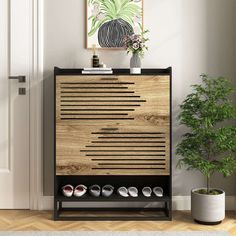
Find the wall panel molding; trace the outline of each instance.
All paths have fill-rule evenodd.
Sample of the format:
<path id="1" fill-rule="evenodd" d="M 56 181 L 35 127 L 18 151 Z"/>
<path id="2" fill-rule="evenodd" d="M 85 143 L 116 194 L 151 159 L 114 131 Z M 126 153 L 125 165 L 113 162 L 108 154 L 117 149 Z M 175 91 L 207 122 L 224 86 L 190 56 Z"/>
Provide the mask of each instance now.
<path id="1" fill-rule="evenodd" d="M 43 174 L 42 164 L 43 160 L 42 155 L 43 147 L 42 143 L 43 127 L 43 89 L 42 85 L 43 77 L 43 0 L 33 0 L 31 3 L 31 8 L 32 12 L 31 19 L 32 38 L 31 45 L 32 50 L 31 55 L 31 61 L 30 88 L 30 210 L 38 210 L 41 203 L 41 198 L 43 195 Z"/>

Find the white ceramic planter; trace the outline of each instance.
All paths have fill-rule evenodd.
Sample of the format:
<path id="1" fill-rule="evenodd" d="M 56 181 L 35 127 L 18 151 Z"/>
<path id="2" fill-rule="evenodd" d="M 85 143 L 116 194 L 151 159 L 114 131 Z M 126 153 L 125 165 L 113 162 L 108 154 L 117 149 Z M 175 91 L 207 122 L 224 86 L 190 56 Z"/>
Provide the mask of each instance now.
<path id="1" fill-rule="evenodd" d="M 216 189 L 221 192 L 223 193 L 216 195 L 209 195 L 196 193 L 195 191 L 197 191 L 205 188 L 201 188 L 197 189 L 193 189 L 191 192 L 191 211 L 193 219 L 199 223 L 206 224 L 219 224 L 225 217 L 225 192 L 220 189 Z"/>

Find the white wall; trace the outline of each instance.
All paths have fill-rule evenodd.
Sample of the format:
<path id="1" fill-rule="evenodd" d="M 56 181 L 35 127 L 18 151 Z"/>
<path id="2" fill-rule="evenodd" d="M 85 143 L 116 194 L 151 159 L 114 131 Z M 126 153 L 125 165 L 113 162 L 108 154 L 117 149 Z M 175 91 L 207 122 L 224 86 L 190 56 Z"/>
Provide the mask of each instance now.
<path id="1" fill-rule="evenodd" d="M 236 53 L 236 5 L 234 0 L 144 0 L 144 27 L 150 30 L 149 38 L 150 36 L 149 50 L 142 61 L 143 67 L 163 68 L 173 66 L 173 172 L 173 191 L 174 195 L 189 195 L 191 187 L 198 187 L 204 185 L 203 178 L 198 173 L 175 169 L 176 161 L 174 153 L 174 148 L 180 137 L 183 132 L 183 128 L 178 126 L 176 119 L 179 109 L 179 105 L 187 94 L 190 92 L 190 85 L 199 82 L 199 75 L 202 73 L 208 73 L 212 75 L 222 75 L 234 80 L 236 75 L 235 65 Z M 85 0 L 45 0 L 44 5 L 45 9 L 44 42 L 44 122 L 44 186 L 45 194 L 52 194 L 53 146 L 53 66 L 66 67 L 84 67 L 90 65 L 91 52 L 84 48 L 85 42 Z M 104 51 L 99 53 L 101 60 L 109 66 L 114 67 L 129 67 L 129 58 L 124 51 Z M 228 195 L 236 194 L 236 178 L 232 177 L 224 181 L 220 176 L 216 176 L 213 181 L 216 187 L 220 187 L 225 189 Z"/>

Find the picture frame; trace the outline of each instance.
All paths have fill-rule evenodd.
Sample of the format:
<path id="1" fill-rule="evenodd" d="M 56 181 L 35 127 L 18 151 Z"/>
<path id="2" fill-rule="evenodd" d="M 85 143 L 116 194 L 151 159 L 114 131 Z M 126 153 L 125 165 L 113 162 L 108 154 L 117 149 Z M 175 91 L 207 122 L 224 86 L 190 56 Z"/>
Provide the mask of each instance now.
<path id="1" fill-rule="evenodd" d="M 86 4 L 86 39 L 85 37 L 86 43 L 85 47 L 88 49 L 92 49 L 96 46 L 97 49 L 114 50 L 124 50 L 123 44 L 123 40 L 125 35 L 137 34 L 141 34 L 143 30 L 143 10 L 144 0 L 85 0 Z"/>

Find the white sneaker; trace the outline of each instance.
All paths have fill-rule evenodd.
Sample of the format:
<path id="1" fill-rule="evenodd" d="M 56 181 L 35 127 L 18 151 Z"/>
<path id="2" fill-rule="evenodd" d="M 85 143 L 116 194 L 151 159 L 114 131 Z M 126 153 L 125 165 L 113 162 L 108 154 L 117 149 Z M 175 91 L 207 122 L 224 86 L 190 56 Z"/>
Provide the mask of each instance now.
<path id="1" fill-rule="evenodd" d="M 128 190 L 126 187 L 122 187 L 118 188 L 117 192 L 120 196 L 125 197 L 129 197 Z"/>
<path id="2" fill-rule="evenodd" d="M 101 187 L 98 185 L 93 185 L 89 187 L 89 191 L 91 195 L 95 197 L 99 197 L 101 193 Z"/>
<path id="3" fill-rule="evenodd" d="M 79 184 L 81 185 L 77 185 L 74 190 L 74 196 L 79 197 L 83 196 L 87 191 L 87 187 L 85 185 Z"/>
<path id="4" fill-rule="evenodd" d="M 142 190 L 143 195 L 146 197 L 151 197 L 152 191 L 153 190 L 149 187 L 144 187 Z"/>
<path id="5" fill-rule="evenodd" d="M 102 192 L 102 196 L 107 197 L 109 197 L 113 194 L 114 188 L 112 185 L 105 185 L 104 187 L 103 185 Z"/>
<path id="6" fill-rule="evenodd" d="M 74 187 L 72 185 L 68 184 L 62 187 L 62 191 L 63 195 L 67 197 L 71 197 L 73 194 Z"/>
<path id="7" fill-rule="evenodd" d="M 135 187 L 129 187 L 128 190 L 129 195 L 132 197 L 138 197 L 138 189 Z"/>
<path id="8" fill-rule="evenodd" d="M 158 197 L 163 197 L 163 189 L 160 187 L 154 187 L 153 190 L 154 194 Z"/>

